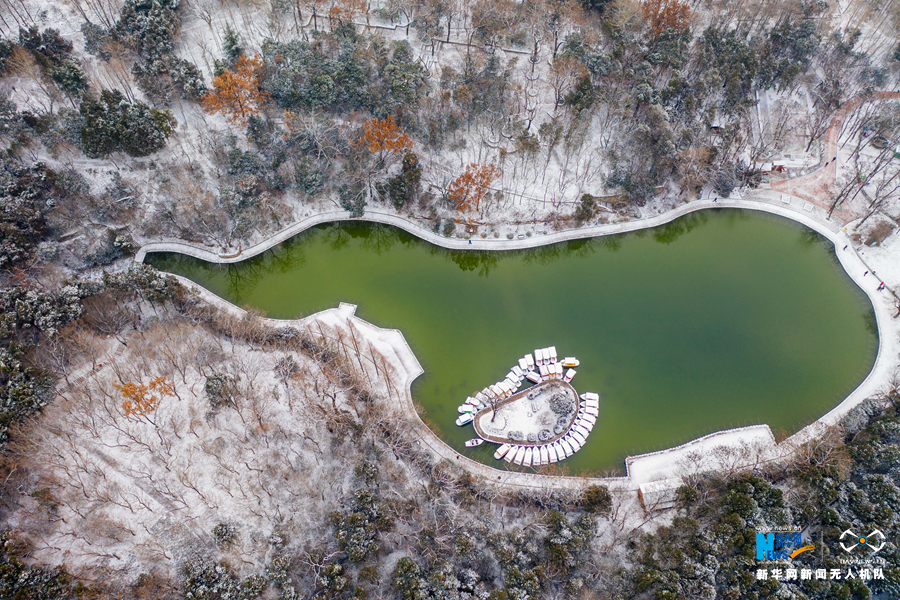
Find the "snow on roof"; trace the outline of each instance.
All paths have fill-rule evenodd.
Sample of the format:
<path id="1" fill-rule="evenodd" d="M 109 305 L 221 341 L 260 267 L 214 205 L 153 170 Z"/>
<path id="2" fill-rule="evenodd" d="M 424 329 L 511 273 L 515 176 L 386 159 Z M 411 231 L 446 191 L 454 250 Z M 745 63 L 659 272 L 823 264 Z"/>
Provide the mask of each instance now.
<path id="1" fill-rule="evenodd" d="M 674 507 L 675 501 L 675 492 L 682 484 L 681 478 L 667 478 L 639 484 L 639 498 L 645 511 L 649 512 L 669 509 Z"/>

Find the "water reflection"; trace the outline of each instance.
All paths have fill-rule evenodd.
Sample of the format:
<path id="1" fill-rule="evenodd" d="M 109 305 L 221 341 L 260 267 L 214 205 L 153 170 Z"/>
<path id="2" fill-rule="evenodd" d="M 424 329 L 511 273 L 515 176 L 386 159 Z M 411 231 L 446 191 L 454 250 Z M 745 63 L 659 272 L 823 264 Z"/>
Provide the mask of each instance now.
<path id="1" fill-rule="evenodd" d="M 525 250 L 523 257 L 526 263 L 543 265 L 547 265 L 561 257 L 564 253 L 564 244 L 555 244 L 550 246 L 546 246 Z"/>
<path id="2" fill-rule="evenodd" d="M 611 252 L 618 252 L 622 247 L 622 243 L 623 235 L 616 235 L 614 236 L 607 236 L 598 238 L 594 238 L 593 243 L 594 246 Z"/>
<path id="3" fill-rule="evenodd" d="M 321 234 L 326 244 L 334 251 L 340 250 L 348 246 L 352 237 L 348 227 L 345 227 L 338 224 L 325 225 L 321 230 Z"/>
<path id="4" fill-rule="evenodd" d="M 878 332 L 876 317 L 874 310 L 869 309 L 863 316 L 864 321 L 866 329 L 872 336 L 877 336 Z"/>
<path id="5" fill-rule="evenodd" d="M 705 211 L 691 213 L 652 230 L 654 239 L 658 242 L 667 245 L 672 243 L 685 234 L 704 224 L 708 221 L 710 215 Z"/>
<path id="6" fill-rule="evenodd" d="M 464 271 L 477 271 L 479 276 L 486 278 L 499 262 L 500 257 L 497 253 L 488 251 L 449 251 L 449 258 Z"/>
<path id="7" fill-rule="evenodd" d="M 394 244 L 398 239 L 398 231 L 394 228 L 389 228 L 380 224 L 374 224 L 366 228 L 362 240 L 362 248 L 377 255 L 381 255 L 385 252 L 391 249 Z"/>

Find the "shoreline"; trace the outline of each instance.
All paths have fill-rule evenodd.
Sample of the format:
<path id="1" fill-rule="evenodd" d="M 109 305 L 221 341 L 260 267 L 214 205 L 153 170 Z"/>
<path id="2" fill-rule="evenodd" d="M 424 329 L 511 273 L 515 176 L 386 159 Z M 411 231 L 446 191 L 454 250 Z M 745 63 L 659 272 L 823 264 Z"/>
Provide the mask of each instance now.
<path id="1" fill-rule="evenodd" d="M 746 198 L 719 199 L 716 203 L 710 200 L 693 200 L 668 211 L 619 223 L 595 225 L 543 234 L 527 228 L 533 234 L 529 237 L 506 239 L 474 238 L 470 240 L 447 237 L 437 234 L 398 214 L 382 210 L 368 210 L 362 217 L 353 218 L 348 211 L 339 210 L 320 213 L 306 217 L 273 234 L 268 238 L 245 249 L 223 249 L 219 252 L 191 243 L 178 240 L 169 240 L 144 244 L 135 255 L 134 262 L 142 262 L 148 252 L 175 252 L 218 264 L 235 264 L 263 253 L 310 228 L 321 224 L 349 221 L 378 223 L 395 226 L 425 241 L 446 249 L 502 251 L 530 249 L 566 241 L 629 233 L 664 225 L 690 213 L 712 208 L 743 208 L 771 213 L 797 221 L 828 237 L 839 232 L 845 225 L 829 219 L 823 210 L 797 197 L 792 197 L 789 205 L 779 198 L 787 195 L 771 191 L 768 194 Z M 789 208 L 798 204 L 806 213 Z"/>
<path id="2" fill-rule="evenodd" d="M 393 225 L 423 240 L 447 249 L 493 251 L 528 249 L 571 240 L 615 235 L 661 226 L 690 213 L 708 209 L 731 208 L 754 210 L 784 217 L 812 229 L 833 243 L 838 261 L 849 277 L 868 297 L 874 310 L 879 341 L 876 358 L 866 378 L 833 409 L 778 444 L 768 425 L 758 425 L 714 432 L 672 448 L 624 458 L 626 476 L 608 478 L 542 475 L 501 470 L 463 456 L 441 439 L 423 421 L 413 406 L 411 384 L 423 371 L 399 330 L 384 330 L 355 316 L 355 305 L 341 303 L 339 308 L 322 311 L 299 320 L 263 319 L 269 322 L 282 325 L 312 321 L 342 310 L 343 318 L 382 332 L 397 332 L 403 344 L 393 344 L 396 355 L 404 365 L 414 361 L 418 371 L 406 369 L 405 397 L 426 434 L 421 437 L 435 454 L 495 482 L 527 487 L 544 487 L 548 485 L 569 488 L 601 483 L 616 489 L 638 490 L 641 484 L 661 480 L 674 480 L 687 473 L 749 467 L 785 459 L 794 447 L 817 437 L 827 428 L 836 424 L 854 408 L 889 385 L 900 362 L 900 321 L 893 318 L 893 307 L 887 292 L 869 290 L 864 279 L 871 269 L 857 252 L 847 233 L 849 224 L 827 219 L 825 211 L 800 198 L 766 190 L 756 190 L 753 197 L 710 200 L 694 200 L 662 213 L 621 223 L 598 225 L 545 234 L 534 233 L 521 239 L 459 239 L 440 236 L 398 215 L 382 211 L 369 211 L 361 218 L 351 218 L 347 211 L 335 211 L 311 216 L 297 222 L 243 251 L 219 253 L 180 241 L 164 241 L 144 244 L 135 255 L 134 262 L 143 262 L 148 252 L 176 252 L 218 264 L 233 264 L 260 254 L 313 226 L 329 222 L 364 221 Z M 241 314 L 246 312 L 186 278 L 175 276 L 180 282 L 197 291 L 209 301 Z M 738 467 L 728 452 L 750 454 Z M 712 451 L 720 447 L 727 450 L 714 457 Z"/>

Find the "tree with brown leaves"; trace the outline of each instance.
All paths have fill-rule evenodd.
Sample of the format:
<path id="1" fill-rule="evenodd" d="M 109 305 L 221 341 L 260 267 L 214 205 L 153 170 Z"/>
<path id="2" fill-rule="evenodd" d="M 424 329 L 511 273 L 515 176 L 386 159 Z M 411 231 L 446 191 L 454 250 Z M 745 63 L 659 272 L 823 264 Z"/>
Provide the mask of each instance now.
<path id="1" fill-rule="evenodd" d="M 385 152 L 401 154 L 413 148 L 412 139 L 400 128 L 396 124 L 392 116 L 388 115 L 386 119 L 382 120 L 374 118 L 366 122 L 363 127 L 363 135 L 358 144 L 366 147 L 373 154 Z"/>
<path id="2" fill-rule="evenodd" d="M 174 384 L 167 381 L 165 377 L 159 376 L 152 379 L 149 385 L 141 383 L 128 382 L 122 383 L 115 383 L 114 387 L 120 391 L 124 399 L 122 403 L 123 410 L 127 416 L 145 417 L 156 410 L 164 396 L 174 395 Z"/>
<path id="3" fill-rule="evenodd" d="M 250 116 L 257 113 L 263 104 L 269 100 L 269 94 L 260 88 L 260 81 L 263 64 L 261 59 L 257 56 L 250 58 L 242 54 L 238 59 L 234 71 L 225 70 L 213 80 L 213 90 L 204 95 L 202 99 L 202 105 L 205 110 L 213 114 L 223 112 L 235 125 L 246 125 Z"/>
<path id="4" fill-rule="evenodd" d="M 329 19 L 333 22 L 343 22 L 350 23 L 360 14 L 365 14 L 367 23 L 369 19 L 366 0 L 333 0 L 332 5 L 328 13 Z"/>
<path id="5" fill-rule="evenodd" d="M 501 174 L 497 166 L 476 163 L 472 163 L 467 166 L 463 174 L 452 181 L 448 188 L 448 196 L 450 200 L 456 203 L 458 209 L 462 212 L 467 212 L 473 209 L 480 210 L 481 203 L 488 191 L 491 184 Z"/>
<path id="6" fill-rule="evenodd" d="M 645 0 L 641 6 L 644 18 L 649 24 L 653 34 L 658 35 L 667 30 L 672 30 L 680 33 L 689 27 L 692 14 L 688 3 L 683 0 Z"/>

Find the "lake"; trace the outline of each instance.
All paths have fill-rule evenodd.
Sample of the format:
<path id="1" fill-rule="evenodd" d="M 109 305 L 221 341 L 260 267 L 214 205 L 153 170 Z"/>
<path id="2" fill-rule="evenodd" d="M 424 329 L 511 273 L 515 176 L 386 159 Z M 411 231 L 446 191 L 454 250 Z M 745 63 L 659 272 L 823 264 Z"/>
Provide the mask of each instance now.
<path id="1" fill-rule="evenodd" d="M 347 302 L 359 305 L 357 315 L 379 326 L 400 329 L 426 371 L 412 387 L 413 398 L 425 408 L 424 418 L 454 449 L 501 469 L 507 463 L 492 460 L 493 444 L 467 449 L 463 442 L 475 436 L 472 426 L 456 427 L 457 407 L 471 394 L 503 378 L 521 355 L 554 344 L 560 356 L 575 356 L 582 362 L 572 383 L 578 392 L 600 393 L 600 416 L 585 448 L 563 463 L 572 474 L 595 474 L 610 468 L 622 469 L 625 456 L 676 445 L 711 432 L 742 425 L 766 423 L 777 433 L 793 433 L 832 409 L 862 381 L 874 364 L 878 340 L 871 303 L 838 264 L 831 242 L 791 220 L 751 211 L 721 209 L 694 213 L 657 228 L 622 235 L 561 243 L 526 251 L 483 252 L 443 250 L 394 227 L 358 222 L 317 226 L 259 256 L 235 265 L 215 265 L 178 254 L 149 254 L 146 261 L 161 270 L 183 275 L 237 305 L 255 307 L 272 318 L 297 318 Z"/>

